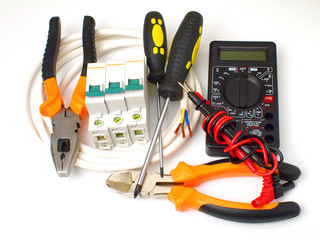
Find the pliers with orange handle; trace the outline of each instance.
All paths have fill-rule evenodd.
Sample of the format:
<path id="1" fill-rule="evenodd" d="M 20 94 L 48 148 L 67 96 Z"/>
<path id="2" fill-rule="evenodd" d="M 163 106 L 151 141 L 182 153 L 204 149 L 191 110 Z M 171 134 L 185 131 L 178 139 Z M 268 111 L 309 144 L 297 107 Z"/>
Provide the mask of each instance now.
<path id="1" fill-rule="evenodd" d="M 227 160 L 220 160 L 196 166 L 190 166 L 184 162 L 180 162 L 175 169 L 172 170 L 170 175 L 166 175 L 162 179 L 158 173 L 147 174 L 140 196 L 145 197 L 160 197 L 167 196 L 169 200 L 175 204 L 177 211 L 183 211 L 189 209 L 194 209 L 216 217 L 234 221 L 255 223 L 276 221 L 291 218 L 300 214 L 300 208 L 298 204 L 294 202 L 269 203 L 259 208 L 255 208 L 251 204 L 247 203 L 234 202 L 215 198 L 200 193 L 193 188 L 203 182 L 210 180 L 228 177 L 255 176 L 244 164 L 234 165 Z M 138 171 L 123 171 L 112 174 L 106 181 L 107 185 L 118 192 L 132 197 L 140 172 Z M 288 182 L 282 185 L 284 191 L 291 189 L 294 185 L 293 180 L 299 178 L 301 171 L 296 167 L 284 162 L 278 171 L 280 178 L 284 179 Z"/>
<path id="2" fill-rule="evenodd" d="M 88 113 L 85 103 L 85 95 L 87 68 L 87 64 L 96 62 L 95 37 L 95 22 L 93 18 L 85 15 L 84 19 L 82 36 L 83 48 L 83 65 L 81 75 L 74 90 L 70 104 L 70 107 L 66 108 L 60 92 L 56 78 L 56 67 L 61 39 L 61 25 L 59 17 L 54 17 L 50 19 L 47 42 L 42 64 L 42 77 L 47 99 L 40 107 L 40 112 L 43 116 L 50 117 L 52 122 L 51 147 L 51 152 L 57 172 L 59 176 L 69 176 L 79 151 L 80 143 L 78 128 L 80 128 L 81 119 Z"/>

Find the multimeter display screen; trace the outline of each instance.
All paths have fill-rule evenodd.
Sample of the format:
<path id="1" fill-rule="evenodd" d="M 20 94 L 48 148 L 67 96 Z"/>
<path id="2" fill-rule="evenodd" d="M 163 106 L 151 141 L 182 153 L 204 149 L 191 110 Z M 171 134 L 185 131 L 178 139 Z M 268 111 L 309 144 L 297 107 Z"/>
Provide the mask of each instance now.
<path id="1" fill-rule="evenodd" d="M 236 50 L 224 49 L 220 49 L 219 54 L 219 60 L 240 61 L 267 61 L 267 55 L 265 50 Z"/>

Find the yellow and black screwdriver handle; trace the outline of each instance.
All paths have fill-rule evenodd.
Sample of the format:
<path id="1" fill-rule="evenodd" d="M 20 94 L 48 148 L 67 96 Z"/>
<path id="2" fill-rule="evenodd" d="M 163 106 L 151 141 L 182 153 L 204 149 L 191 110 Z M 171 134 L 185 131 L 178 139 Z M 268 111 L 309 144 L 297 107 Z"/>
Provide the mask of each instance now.
<path id="1" fill-rule="evenodd" d="M 183 96 L 183 92 L 182 88 L 178 84 L 179 81 L 182 85 L 183 84 L 196 58 L 199 48 L 201 39 L 203 20 L 202 16 L 197 12 L 192 11 L 186 14 L 177 31 L 171 45 L 166 72 L 165 78 L 163 82 L 160 86 L 159 91 L 160 95 L 165 99 L 170 98 L 171 101 L 176 101 L 181 100 Z"/>
<path id="2" fill-rule="evenodd" d="M 167 52 L 167 41 L 165 24 L 162 16 L 159 12 L 153 11 L 147 14 L 145 18 L 143 33 L 144 51 L 147 59 L 147 63 L 149 70 L 148 81 L 153 84 L 162 83 L 164 79 L 165 75 L 165 70 L 164 72 L 166 62 Z"/>
<path id="3" fill-rule="evenodd" d="M 225 161 L 214 161 L 206 164 L 195 166 L 190 166 L 184 162 L 180 162 L 177 167 L 170 172 L 175 183 L 178 183 L 171 190 L 167 198 L 176 205 L 176 210 L 181 211 L 192 209 L 200 211 L 219 218 L 241 222 L 259 223 L 260 222 L 268 222 L 292 218 L 300 214 L 300 208 L 298 204 L 294 202 L 284 202 L 267 204 L 260 208 L 254 208 L 250 203 L 244 203 L 228 201 L 204 195 L 195 190 L 194 187 L 203 182 L 210 180 L 228 177 L 255 176 L 244 164 L 234 165 L 227 160 Z M 286 169 L 291 169 L 292 165 L 284 163 L 283 169 L 284 173 L 278 173 L 284 177 Z"/>
<path id="4" fill-rule="evenodd" d="M 61 23 L 59 17 L 54 17 L 50 19 L 49 26 L 49 30 L 47 42 L 42 64 L 42 73 L 43 83 L 46 91 L 47 99 L 40 107 L 40 112 L 43 116 L 52 117 L 58 113 L 64 106 L 64 103 L 60 93 L 56 78 L 56 66 L 61 40 Z M 85 104 L 85 90 L 86 84 L 87 64 L 96 62 L 95 37 L 95 22 L 93 18 L 89 16 L 85 16 L 84 19 L 82 35 L 83 49 L 83 65 L 81 75 L 75 88 L 72 97 L 70 104 L 71 110 L 82 118 L 88 113 Z"/>

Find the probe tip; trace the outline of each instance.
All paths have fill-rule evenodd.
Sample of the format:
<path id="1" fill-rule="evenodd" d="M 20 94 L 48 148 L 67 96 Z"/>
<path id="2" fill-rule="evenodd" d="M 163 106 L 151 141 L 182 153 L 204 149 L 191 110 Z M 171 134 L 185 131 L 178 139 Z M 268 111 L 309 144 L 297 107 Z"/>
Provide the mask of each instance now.
<path id="1" fill-rule="evenodd" d="M 140 194 L 142 187 L 142 185 L 138 184 L 137 184 L 134 191 L 134 198 L 135 198 Z"/>
<path id="2" fill-rule="evenodd" d="M 176 82 L 182 87 L 185 92 L 189 92 L 188 89 L 186 89 L 184 85 L 178 81 Z"/>
<path id="3" fill-rule="evenodd" d="M 160 167 L 160 175 L 162 179 L 164 176 L 164 168 L 162 167 Z"/>

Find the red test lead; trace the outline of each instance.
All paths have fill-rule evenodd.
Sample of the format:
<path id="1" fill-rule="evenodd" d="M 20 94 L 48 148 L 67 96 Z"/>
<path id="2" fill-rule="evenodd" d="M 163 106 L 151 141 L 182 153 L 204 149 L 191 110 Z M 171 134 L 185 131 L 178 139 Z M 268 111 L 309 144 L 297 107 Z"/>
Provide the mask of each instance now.
<path id="1" fill-rule="evenodd" d="M 209 102 L 198 93 L 193 91 L 191 87 L 186 82 L 187 88 L 180 84 L 187 93 L 189 98 L 195 105 L 197 110 L 201 112 L 205 117 L 205 118 L 202 124 L 202 129 L 212 137 L 219 144 L 223 145 L 228 144 L 224 151 L 230 153 L 230 161 L 235 164 L 243 163 L 255 174 L 264 178 L 263 183 L 264 185 L 260 197 L 259 197 L 252 201 L 252 207 L 259 207 L 265 204 L 269 203 L 275 199 L 273 177 L 276 178 L 278 166 L 278 160 L 276 154 L 271 151 L 277 152 L 280 158 L 280 164 L 283 160 L 282 155 L 279 150 L 269 147 L 265 141 L 256 136 L 248 135 L 244 136 L 243 131 L 236 131 L 233 125 L 234 119 L 221 110 L 217 111 L 211 107 Z"/>

